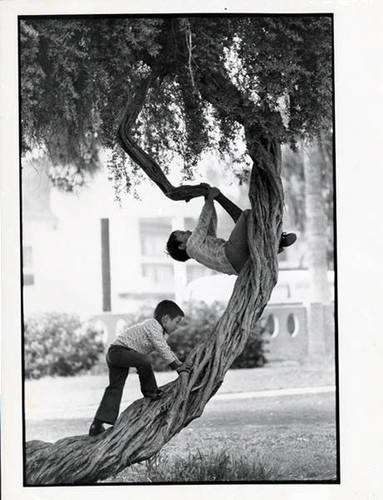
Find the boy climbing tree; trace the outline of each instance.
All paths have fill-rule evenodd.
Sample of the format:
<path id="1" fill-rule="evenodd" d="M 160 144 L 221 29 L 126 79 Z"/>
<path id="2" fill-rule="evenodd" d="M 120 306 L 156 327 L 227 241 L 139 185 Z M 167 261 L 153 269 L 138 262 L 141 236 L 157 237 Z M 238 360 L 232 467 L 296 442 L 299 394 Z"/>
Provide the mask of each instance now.
<path id="1" fill-rule="evenodd" d="M 239 207 L 230 206 L 228 212 L 235 222 L 235 226 L 227 241 L 217 237 L 217 216 L 213 201 L 220 193 L 219 189 L 209 187 L 205 202 L 196 227 L 193 232 L 177 230 L 172 232 L 167 242 L 166 248 L 168 253 L 173 259 L 184 262 L 191 258 L 211 269 L 230 275 L 238 275 L 248 259 L 250 255 L 247 237 L 247 219 L 251 210 L 240 211 Z M 296 242 L 296 235 L 292 233 L 282 233 L 279 245 L 279 252 Z"/>
<path id="2" fill-rule="evenodd" d="M 124 328 L 122 332 L 112 343 L 108 350 L 106 357 L 109 373 L 109 384 L 105 391 L 89 431 L 89 436 L 96 436 L 105 431 L 104 423 L 113 425 L 118 416 L 124 385 L 130 368 L 136 368 L 139 378 L 141 391 L 144 397 L 154 400 L 161 398 L 162 391 L 158 388 L 150 360 L 147 355 L 156 350 L 170 368 L 177 371 L 188 371 L 170 348 L 165 339 L 165 334 L 169 335 L 175 332 L 182 321 L 184 314 L 181 308 L 174 302 L 170 300 L 163 300 L 155 306 L 154 317 L 132 326 Z"/>

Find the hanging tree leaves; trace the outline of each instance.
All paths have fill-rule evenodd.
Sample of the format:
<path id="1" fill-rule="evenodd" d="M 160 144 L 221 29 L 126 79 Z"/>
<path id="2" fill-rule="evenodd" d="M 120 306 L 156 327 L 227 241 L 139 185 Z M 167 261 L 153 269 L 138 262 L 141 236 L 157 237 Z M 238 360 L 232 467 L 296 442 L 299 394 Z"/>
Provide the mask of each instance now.
<path id="1" fill-rule="evenodd" d="M 135 171 L 121 168 L 126 158 L 114 139 L 128 97 L 147 75 L 153 71 L 159 72 L 135 127 L 135 138 L 162 166 L 165 172 L 172 158 L 176 157 L 188 175 L 201 153 L 210 147 L 219 148 L 220 152 L 229 154 L 233 146 L 231 139 L 243 130 L 237 119 L 243 106 L 257 106 L 257 123 L 273 133 L 280 143 L 295 143 L 298 138 L 315 135 L 327 128 L 331 117 L 331 17 L 315 17 L 293 16 L 279 17 L 256 16 L 168 17 L 121 17 L 29 18 L 20 20 L 22 140 L 24 152 L 38 144 L 47 151 L 56 170 L 70 164 L 82 175 L 99 167 L 98 152 L 100 147 L 107 147 L 113 154 L 115 176 L 121 175 L 127 187 L 133 184 Z M 218 80 L 223 77 L 230 78 L 243 99 L 233 99 L 232 89 L 225 91 Z M 284 123 L 270 122 L 268 111 L 283 109 Z M 220 106 L 212 106 L 203 94 L 208 88 Z M 72 188 L 69 177 L 63 187 Z"/>

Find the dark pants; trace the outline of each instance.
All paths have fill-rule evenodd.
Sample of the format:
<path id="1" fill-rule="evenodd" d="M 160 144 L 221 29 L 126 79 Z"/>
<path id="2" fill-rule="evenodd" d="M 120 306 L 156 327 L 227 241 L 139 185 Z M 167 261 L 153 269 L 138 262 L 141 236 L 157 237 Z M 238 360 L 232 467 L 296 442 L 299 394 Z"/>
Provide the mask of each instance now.
<path id="1" fill-rule="evenodd" d="M 96 413 L 95 417 L 105 423 L 114 424 L 118 416 L 124 385 L 129 372 L 129 367 L 135 367 L 138 373 L 141 389 L 144 396 L 149 393 L 155 392 L 158 388 L 152 368 L 148 357 L 130 349 L 120 346 L 111 346 L 107 352 L 106 359 L 109 370 L 109 385 L 105 390 L 102 400 Z"/>
<path id="2" fill-rule="evenodd" d="M 232 218 L 235 223 L 235 225 L 227 242 L 226 241 L 225 250 L 226 256 L 238 275 L 250 256 L 247 240 L 247 219 L 251 211 L 250 209 L 242 211 L 239 207 L 221 193 L 216 198 L 216 200 Z"/>
<path id="3" fill-rule="evenodd" d="M 226 256 L 235 270 L 239 273 L 251 254 L 250 253 L 247 241 L 247 219 L 250 213 L 249 208 L 248 210 L 243 211 L 237 220 L 235 225 L 225 246 L 225 250 Z"/>

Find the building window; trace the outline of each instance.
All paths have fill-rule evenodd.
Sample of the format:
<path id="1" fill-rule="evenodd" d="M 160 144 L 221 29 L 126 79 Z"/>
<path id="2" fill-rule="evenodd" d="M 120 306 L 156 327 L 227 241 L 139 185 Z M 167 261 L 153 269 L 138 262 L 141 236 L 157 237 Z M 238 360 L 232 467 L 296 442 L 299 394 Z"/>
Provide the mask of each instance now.
<path id="1" fill-rule="evenodd" d="M 139 220 L 140 230 L 141 254 L 142 258 L 141 263 L 142 275 L 144 279 L 157 289 L 172 289 L 174 286 L 174 266 L 173 262 L 169 260 L 165 252 L 165 248 L 166 242 L 172 230 L 171 218 L 143 218 Z"/>
<path id="2" fill-rule="evenodd" d="M 174 268 L 173 264 L 144 263 L 142 266 L 142 273 L 143 277 L 151 281 L 154 285 L 164 287 L 172 287 L 174 284 Z"/>
<path id="3" fill-rule="evenodd" d="M 217 273 L 214 271 L 199 264 L 193 264 L 195 263 L 187 265 L 187 284 L 188 284 L 192 281 L 199 278 L 212 275 Z"/>
<path id="4" fill-rule="evenodd" d="M 34 283 L 33 265 L 33 261 L 32 246 L 23 246 L 23 284 L 26 285 L 33 285 Z"/>
<path id="5" fill-rule="evenodd" d="M 169 218 L 146 218 L 144 219 L 140 219 L 140 229 L 141 251 L 143 256 L 148 257 L 158 257 L 165 256 L 165 248 L 166 242 L 172 230 L 171 222 Z"/>

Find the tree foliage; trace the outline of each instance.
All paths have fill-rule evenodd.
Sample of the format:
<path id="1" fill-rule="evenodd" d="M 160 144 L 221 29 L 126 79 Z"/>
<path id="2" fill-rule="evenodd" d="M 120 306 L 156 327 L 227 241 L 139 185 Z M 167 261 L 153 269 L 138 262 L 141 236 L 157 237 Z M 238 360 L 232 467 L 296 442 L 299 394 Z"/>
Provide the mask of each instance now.
<path id="1" fill-rule="evenodd" d="M 110 149 L 114 177 L 130 188 L 138 167 L 132 164 L 126 169 L 125 156 L 115 141 L 121 111 L 136 87 L 152 72 L 156 77 L 146 97 L 145 105 L 135 125 L 134 137 L 147 152 L 163 164 L 164 171 L 173 157 L 183 165 L 185 177 L 190 176 L 194 165 L 203 151 L 214 147 L 223 154 L 233 153 L 233 140 L 252 124 L 269 131 L 281 143 L 295 144 L 301 137 L 310 137 L 327 128 L 331 116 L 332 20 L 330 16 L 211 16 L 89 17 L 66 18 L 23 18 L 20 23 L 22 139 L 24 152 L 38 144 L 47 151 L 56 170 L 52 177 L 60 187 L 70 189 L 75 182 L 81 183 L 84 172 L 97 168 L 99 147 Z M 60 177 L 57 171 L 67 165 L 73 165 L 71 179 L 66 169 Z"/>

